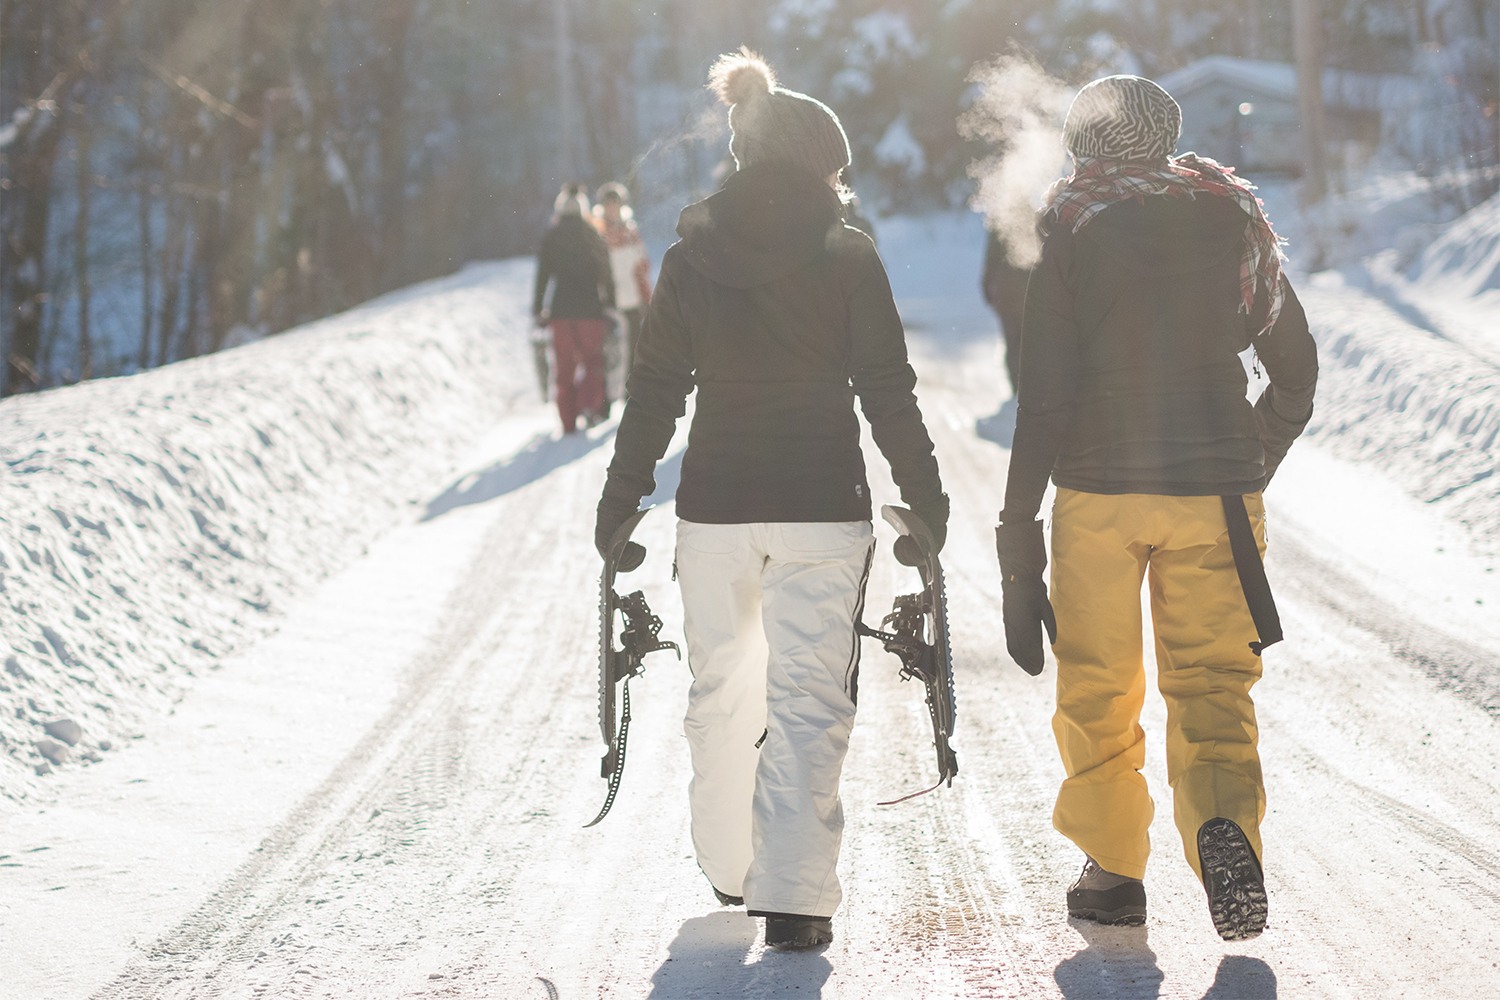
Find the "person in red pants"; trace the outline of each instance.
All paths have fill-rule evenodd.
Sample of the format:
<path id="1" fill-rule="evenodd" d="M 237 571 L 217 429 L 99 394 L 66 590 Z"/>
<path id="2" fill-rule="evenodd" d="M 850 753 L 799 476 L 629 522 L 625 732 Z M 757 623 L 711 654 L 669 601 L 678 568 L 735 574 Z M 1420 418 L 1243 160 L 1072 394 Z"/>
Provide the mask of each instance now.
<path id="1" fill-rule="evenodd" d="M 580 417 L 591 427 L 604 419 L 605 377 L 603 348 L 606 312 L 615 308 L 615 292 L 607 245 L 591 223 L 587 197 L 581 185 L 565 184 L 555 203 L 553 221 L 538 251 L 533 307 L 536 324 L 550 328 L 554 358 L 555 398 L 564 434 L 575 433 Z"/>

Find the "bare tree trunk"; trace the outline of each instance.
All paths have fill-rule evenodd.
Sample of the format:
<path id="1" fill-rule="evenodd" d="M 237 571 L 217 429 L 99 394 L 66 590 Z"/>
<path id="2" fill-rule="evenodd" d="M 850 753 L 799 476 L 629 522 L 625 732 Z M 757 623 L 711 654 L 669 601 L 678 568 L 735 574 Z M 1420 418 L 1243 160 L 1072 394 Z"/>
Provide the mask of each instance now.
<path id="1" fill-rule="evenodd" d="M 173 362 L 172 349 L 179 323 L 183 284 L 186 278 L 187 241 L 189 237 L 190 213 L 186 195 L 174 187 L 169 187 L 166 195 L 164 227 L 160 256 L 161 295 L 158 312 L 156 347 L 148 368 Z M 168 161 L 168 175 L 189 169 L 190 157 L 184 149 L 172 152 Z"/>
<path id="2" fill-rule="evenodd" d="M 89 108 L 85 103 L 77 105 L 76 112 L 80 125 L 75 129 L 77 162 L 76 189 L 77 207 L 74 230 L 75 277 L 77 290 L 78 328 L 78 359 L 81 381 L 93 377 L 94 365 L 91 320 L 92 307 L 89 260 L 91 195 L 93 186 L 92 157 L 92 131 L 88 120 Z"/>
<path id="3" fill-rule="evenodd" d="M 5 240 L 3 262 L 6 299 L 13 307 L 10 353 L 6 360 L 5 395 L 37 388 L 43 383 L 39 363 L 43 344 L 43 316 L 46 300 L 46 249 L 51 211 L 52 177 L 62 130 L 56 122 L 48 122 L 30 144 L 24 157 L 16 157 L 11 186 L 6 199 L 16 224 L 5 226 L 9 237 Z"/>
<path id="4" fill-rule="evenodd" d="M 404 256 L 406 239 L 405 212 L 406 183 L 405 98 L 409 87 L 405 58 L 407 42 L 415 7 L 415 0 L 387 0 L 385 8 L 377 18 L 377 29 L 381 47 L 380 68 L 376 75 L 377 106 L 381 127 L 378 149 L 380 168 L 378 208 L 379 241 L 381 256 L 381 285 L 386 288 L 394 287 L 404 280 L 406 273 Z"/>
<path id="5" fill-rule="evenodd" d="M 1328 175 L 1325 120 L 1322 84 L 1322 64 L 1323 42 L 1318 0 L 1293 0 L 1293 28 L 1301 123 L 1303 166 L 1302 198 L 1305 205 L 1317 204 L 1325 197 L 1328 187 Z"/>
<path id="6" fill-rule="evenodd" d="M 0 231 L 5 235 L 0 250 L 0 297 L 12 314 L 0 319 L 10 325 L 11 332 L 1 395 L 35 389 L 42 385 L 41 363 L 47 306 L 48 244 L 52 210 L 55 165 L 67 124 L 57 105 L 70 81 L 70 61 L 75 54 L 74 12 L 49 5 L 18 5 L 4 12 L 4 59 L 17 61 L 22 68 L 11 77 L 26 100 L 18 132 L 8 145 L 4 159 L 6 190 L 0 201 Z"/>
<path id="7" fill-rule="evenodd" d="M 553 0 L 554 20 L 555 68 L 557 81 L 558 121 L 558 183 L 572 182 L 576 178 L 575 173 L 578 168 L 577 153 L 577 135 L 578 131 L 576 66 L 570 12 L 570 0 Z"/>
<path id="8" fill-rule="evenodd" d="M 139 333 L 139 347 L 138 364 L 141 369 L 150 368 L 152 359 L 152 342 L 154 307 L 154 258 L 155 250 L 151 220 L 153 204 L 150 177 L 148 172 L 137 179 L 137 223 L 139 234 L 139 260 L 141 291 L 141 327 Z M 146 143 L 143 137 L 137 148 L 139 153 L 146 154 Z M 147 162 L 148 156 L 140 155 L 141 162 Z M 146 120 L 143 112 L 140 119 Z"/>

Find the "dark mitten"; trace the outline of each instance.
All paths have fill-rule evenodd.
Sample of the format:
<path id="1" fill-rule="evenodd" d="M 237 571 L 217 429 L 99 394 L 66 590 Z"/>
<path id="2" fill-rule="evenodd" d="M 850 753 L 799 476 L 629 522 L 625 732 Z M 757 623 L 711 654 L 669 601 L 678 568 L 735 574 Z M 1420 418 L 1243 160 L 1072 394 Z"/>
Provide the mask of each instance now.
<path id="1" fill-rule="evenodd" d="M 1050 643 L 1056 643 L 1056 620 L 1042 575 L 1047 562 L 1041 521 L 1033 520 L 1006 523 L 1002 520 L 996 529 L 997 554 L 1002 572 L 1002 611 L 1008 651 L 1017 664 L 1033 676 L 1040 674 L 1044 665 L 1044 652 L 1041 641 L 1041 630 L 1045 627 Z"/>
<path id="2" fill-rule="evenodd" d="M 616 532 L 638 509 L 638 502 L 620 500 L 606 496 L 599 501 L 596 514 L 595 543 L 600 556 L 607 559 L 611 542 Z M 617 572 L 629 572 L 639 567 L 644 560 L 646 551 L 641 544 L 631 541 L 625 547 L 616 566 Z"/>
<path id="3" fill-rule="evenodd" d="M 940 552 L 945 544 L 950 510 L 950 502 L 947 493 L 939 493 L 935 499 L 912 504 L 911 509 L 927 527 L 932 537 L 936 552 Z M 904 565 L 915 566 L 921 561 L 919 551 L 915 542 L 905 536 L 901 536 L 895 541 L 894 552 L 897 561 Z"/>

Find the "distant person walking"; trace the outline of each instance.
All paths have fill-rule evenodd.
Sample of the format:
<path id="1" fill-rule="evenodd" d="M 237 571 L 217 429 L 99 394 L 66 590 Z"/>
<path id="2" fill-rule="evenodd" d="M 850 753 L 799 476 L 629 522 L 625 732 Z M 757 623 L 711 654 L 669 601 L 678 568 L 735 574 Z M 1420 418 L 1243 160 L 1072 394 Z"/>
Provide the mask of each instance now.
<path id="1" fill-rule="evenodd" d="M 608 248 L 616 296 L 615 303 L 624 325 L 624 331 L 617 328 L 607 331 L 605 346 L 606 372 L 606 415 L 611 401 L 622 398 L 625 379 L 636 355 L 645 309 L 651 298 L 649 259 L 644 241 L 634 220 L 627 187 L 617 182 L 609 182 L 600 187 L 596 195 L 595 223 Z"/>
<path id="2" fill-rule="evenodd" d="M 996 315 L 1000 325 L 1005 367 L 1013 397 L 1017 393 L 1021 352 L 1020 346 L 1026 290 L 1031 268 L 1016 264 L 1012 259 L 1012 248 L 1009 242 L 994 230 L 988 230 L 981 280 L 981 289 L 984 299 Z"/>
<path id="3" fill-rule="evenodd" d="M 1043 670 L 1042 630 L 1051 638 L 1058 668 L 1054 730 L 1066 776 L 1057 797 L 1052 822 L 1087 855 L 1082 873 L 1065 896 L 1070 915 L 1106 923 L 1145 922 L 1145 875 L 1154 805 L 1141 772 L 1145 758 L 1141 586 L 1148 579 L 1159 687 L 1166 704 L 1166 758 L 1177 826 L 1187 859 L 1205 886 L 1212 923 L 1225 940 L 1256 937 L 1268 918 L 1260 828 L 1265 800 L 1251 687 L 1262 676 L 1261 649 L 1282 637 L 1261 564 L 1265 543 L 1262 491 L 1311 415 L 1317 372 L 1316 351 L 1302 307 L 1282 271 L 1280 244 L 1249 184 L 1210 158 L 1173 154 L 1182 120 L 1177 103 L 1157 84 L 1135 76 L 1112 76 L 1091 82 L 1074 98 L 1062 131 L 1075 171 L 1053 187 L 1041 219 L 1044 244 L 1026 296 L 1017 424 L 997 539 L 1007 648 L 1032 675 Z M 1050 476 L 1058 488 L 1052 512 L 1051 593 L 1041 577 L 1047 561 L 1038 511 Z M 1252 347 L 1271 382 L 1252 408 L 1240 353 Z"/>
<path id="4" fill-rule="evenodd" d="M 777 86 L 769 66 L 748 50 L 721 57 L 710 73 L 711 86 L 730 108 L 731 148 L 737 167 L 718 193 L 683 210 L 648 311 L 596 523 L 599 551 L 655 485 L 653 475 L 696 388 L 696 406 L 676 496 L 679 519 L 675 554 L 692 680 L 684 726 L 694 770 L 688 794 L 696 858 L 720 901 L 765 918 L 765 944 L 780 949 L 816 948 L 833 940 L 831 917 L 843 899 L 837 869 L 843 825 L 839 783 L 855 715 L 859 639 L 856 633 L 873 547 L 870 492 L 865 473 L 857 399 L 903 498 L 943 544 L 949 505 L 915 394 L 903 329 L 883 266 L 869 237 L 844 225 L 837 176 L 849 162 L 848 141 L 834 112 L 811 97 Z"/>
<path id="5" fill-rule="evenodd" d="M 579 184 L 564 185 L 555 202 L 552 225 L 544 236 L 538 255 L 532 312 L 537 326 L 550 328 L 554 357 L 554 394 L 564 434 L 575 433 L 581 417 L 589 427 L 604 419 L 604 366 L 603 347 L 606 311 L 615 307 L 615 292 L 607 245 L 591 223 L 587 196 Z"/>

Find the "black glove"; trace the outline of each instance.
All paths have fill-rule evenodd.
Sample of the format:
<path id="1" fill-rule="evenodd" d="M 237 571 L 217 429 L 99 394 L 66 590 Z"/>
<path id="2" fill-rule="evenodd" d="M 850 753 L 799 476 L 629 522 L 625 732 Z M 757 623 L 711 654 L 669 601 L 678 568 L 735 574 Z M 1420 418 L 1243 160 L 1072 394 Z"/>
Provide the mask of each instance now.
<path id="1" fill-rule="evenodd" d="M 996 547 L 1002 574 L 1002 611 L 1008 651 L 1019 667 L 1034 676 L 1040 674 L 1044 665 L 1044 653 L 1041 643 L 1041 627 L 1045 627 L 1050 643 L 1056 643 L 1056 620 L 1042 576 L 1047 562 L 1041 521 L 1035 520 L 1006 523 L 1002 521 L 996 528 Z"/>
<path id="2" fill-rule="evenodd" d="M 941 551 L 945 543 L 950 510 L 950 502 L 947 493 L 939 493 L 935 499 L 911 504 L 911 509 L 927 527 L 932 537 L 936 553 Z M 917 566 L 921 561 L 920 553 L 917 545 L 910 537 L 903 535 L 897 538 L 893 548 L 894 555 L 901 564 L 909 566 Z"/>
<path id="3" fill-rule="evenodd" d="M 624 501 L 606 496 L 599 501 L 596 514 L 595 540 L 596 548 L 602 558 L 608 559 L 609 547 L 616 532 L 638 509 L 638 501 Z M 616 566 L 617 572 L 629 572 L 639 567 L 645 558 L 646 549 L 638 543 L 631 541 L 626 544 Z"/>

